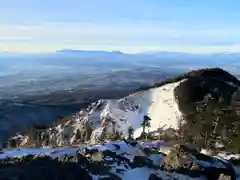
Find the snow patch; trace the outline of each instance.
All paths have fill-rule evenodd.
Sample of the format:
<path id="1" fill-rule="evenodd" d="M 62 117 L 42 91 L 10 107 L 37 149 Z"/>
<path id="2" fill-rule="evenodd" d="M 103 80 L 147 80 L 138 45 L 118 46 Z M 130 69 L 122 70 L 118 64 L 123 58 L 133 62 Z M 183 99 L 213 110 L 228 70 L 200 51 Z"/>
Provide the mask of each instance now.
<path id="1" fill-rule="evenodd" d="M 116 131 L 120 132 L 124 137 L 128 136 L 128 130 L 131 126 L 134 130 L 134 138 L 139 137 L 142 131 L 141 125 L 144 115 L 148 115 L 151 119 L 151 126 L 147 131 L 155 131 L 159 128 L 167 129 L 168 128 L 178 129 L 179 128 L 182 115 L 178 107 L 178 104 L 175 98 L 174 94 L 174 90 L 182 81 L 169 84 L 159 87 L 150 89 L 146 91 L 139 92 L 118 100 L 108 100 L 105 106 L 101 112 L 101 126 L 93 131 L 93 137 L 95 137 L 101 132 L 112 134 Z M 103 126 L 108 127 L 103 131 Z"/>

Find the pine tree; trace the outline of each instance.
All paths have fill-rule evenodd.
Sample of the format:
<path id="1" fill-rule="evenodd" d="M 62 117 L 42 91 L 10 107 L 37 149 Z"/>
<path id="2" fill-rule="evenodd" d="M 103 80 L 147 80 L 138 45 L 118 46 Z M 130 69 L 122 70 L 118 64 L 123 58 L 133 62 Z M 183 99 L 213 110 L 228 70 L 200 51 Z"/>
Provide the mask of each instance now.
<path id="1" fill-rule="evenodd" d="M 128 138 L 129 140 L 133 139 L 133 135 L 134 129 L 130 126 L 128 129 Z"/>
<path id="2" fill-rule="evenodd" d="M 229 104 L 225 101 L 223 97 L 216 99 L 205 99 L 197 104 L 196 107 L 197 113 L 187 117 L 187 123 L 183 125 L 183 131 L 185 140 L 193 138 L 192 140 L 197 148 L 216 149 L 216 143 L 220 144 L 224 147 L 232 146 L 236 145 L 237 140 L 233 142 L 233 139 L 238 139 L 238 137 L 230 138 L 239 131 L 239 125 L 237 125 L 240 120 L 240 117 L 236 113 L 236 108 L 230 108 Z"/>
<path id="3" fill-rule="evenodd" d="M 146 127 L 150 127 L 151 125 L 150 124 L 151 118 L 146 115 L 144 115 L 143 120 L 141 124 L 142 128 L 143 128 L 142 135 L 141 136 L 145 138 L 146 136 Z"/>
<path id="4" fill-rule="evenodd" d="M 223 116 L 224 114 L 224 109 L 227 107 L 222 97 L 220 97 L 219 100 L 212 99 L 210 100 L 205 98 L 205 100 L 201 102 L 197 105 L 198 113 L 196 117 L 195 116 L 196 121 L 192 127 L 196 126 L 195 127 L 194 130 L 196 134 L 194 135 L 195 139 L 195 141 L 199 143 L 197 144 L 203 146 L 208 149 L 212 149 L 215 148 L 215 143 L 216 143 L 219 136 L 219 132 L 222 127 L 222 123 L 224 120 Z"/>

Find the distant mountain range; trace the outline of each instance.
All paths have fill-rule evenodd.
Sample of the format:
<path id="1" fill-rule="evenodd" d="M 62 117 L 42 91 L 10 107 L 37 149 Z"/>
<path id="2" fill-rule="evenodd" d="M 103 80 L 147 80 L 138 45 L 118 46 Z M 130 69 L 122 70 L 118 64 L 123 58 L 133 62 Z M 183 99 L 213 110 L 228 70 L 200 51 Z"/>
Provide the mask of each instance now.
<path id="1" fill-rule="evenodd" d="M 208 56 L 214 56 L 218 55 L 227 56 L 240 56 L 240 52 L 235 52 L 233 53 L 229 52 L 207 53 L 199 53 L 183 52 L 165 51 L 145 51 L 147 52 L 131 53 L 129 54 L 146 55 L 181 55 L 190 55 L 195 56 L 193 55 Z M 123 54 L 128 54 L 130 53 L 125 53 L 120 51 L 116 51 L 98 50 L 87 50 L 69 49 L 62 49 L 55 52 L 60 53 L 80 53 L 84 54 L 95 53 L 106 53 Z"/>
<path id="2" fill-rule="evenodd" d="M 95 50 L 81 50 L 67 49 L 63 49 L 61 50 L 57 50 L 56 53 L 72 53 L 76 54 L 89 55 L 97 55 L 112 54 L 121 54 L 119 55 L 126 54 L 120 51 L 111 51 Z"/>
<path id="3" fill-rule="evenodd" d="M 236 70 L 240 68 L 240 52 L 232 53 L 228 52 L 212 53 L 197 53 L 177 52 L 161 51 L 145 52 L 135 53 L 131 54 L 118 51 L 90 50 L 91 51 L 85 50 L 64 49 L 56 51 L 56 54 L 62 54 L 66 55 L 82 57 L 87 58 L 87 57 L 100 59 L 102 58 L 106 60 L 111 59 L 111 62 L 116 62 L 118 59 L 120 62 L 124 61 L 128 62 L 143 61 L 147 61 L 150 63 L 160 63 L 164 66 L 168 65 L 173 66 L 178 66 L 179 68 L 186 67 L 190 67 L 190 69 L 194 68 L 217 67 L 225 68 L 229 71 L 234 74 L 238 74 L 238 70 Z"/>

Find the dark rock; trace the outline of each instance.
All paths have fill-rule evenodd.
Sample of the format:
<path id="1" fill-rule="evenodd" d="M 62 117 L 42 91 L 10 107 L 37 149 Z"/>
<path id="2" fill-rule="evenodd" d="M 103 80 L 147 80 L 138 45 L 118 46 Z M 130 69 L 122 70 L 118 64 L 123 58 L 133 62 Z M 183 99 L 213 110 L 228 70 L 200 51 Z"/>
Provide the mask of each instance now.
<path id="1" fill-rule="evenodd" d="M 127 163 L 129 166 L 131 164 L 130 160 L 127 158 L 123 156 L 116 154 L 116 152 L 113 152 L 109 150 L 106 150 L 101 153 L 105 156 L 103 157 L 110 157 L 118 161 Z"/>
<path id="2" fill-rule="evenodd" d="M 156 174 L 151 174 L 148 179 L 149 180 L 163 180 L 160 176 L 159 178 Z"/>
<path id="3" fill-rule="evenodd" d="M 143 152 L 147 155 L 153 154 L 152 153 L 152 149 L 147 147 L 145 147 L 144 149 L 143 147 Z"/>
<path id="4" fill-rule="evenodd" d="M 131 167 L 134 168 L 148 166 L 150 164 L 154 164 L 150 161 L 152 160 L 150 160 L 146 157 L 142 156 L 135 156 L 132 163 L 131 162 Z"/>
<path id="5" fill-rule="evenodd" d="M 115 150 L 120 150 L 120 146 L 117 144 L 113 144 L 113 146 L 117 149 Z"/>
<path id="6" fill-rule="evenodd" d="M 76 152 L 79 153 L 85 156 L 88 155 L 95 154 L 93 153 L 99 152 L 98 149 L 93 149 L 84 148 L 80 149 Z"/>
<path id="7" fill-rule="evenodd" d="M 101 178 L 98 180 L 120 180 L 122 179 L 118 176 L 112 173 L 109 173 L 107 174 L 99 177 Z"/>
<path id="8" fill-rule="evenodd" d="M 134 147 L 139 143 L 136 141 L 130 141 L 129 144 Z"/>
<path id="9" fill-rule="evenodd" d="M 129 140 L 123 139 L 124 142 L 128 145 L 135 147 L 138 143 L 138 142 L 133 140 Z"/>
<path id="10" fill-rule="evenodd" d="M 0 179 L 9 180 L 17 179 L 18 180 L 28 180 L 26 179 L 32 180 L 36 179 L 41 180 L 73 180 L 77 179 L 88 180 L 92 180 L 92 178 L 88 171 L 76 163 L 70 162 L 66 162 L 70 159 L 73 159 L 73 157 L 68 158 L 62 158 L 62 162 L 57 159 L 52 159 L 49 157 L 41 157 L 27 156 L 29 157 L 19 158 L 9 158 L 4 160 L 0 160 L 1 173 L 0 174 Z"/>
<path id="11" fill-rule="evenodd" d="M 235 166 L 240 166 L 240 159 L 230 159 L 229 162 Z"/>

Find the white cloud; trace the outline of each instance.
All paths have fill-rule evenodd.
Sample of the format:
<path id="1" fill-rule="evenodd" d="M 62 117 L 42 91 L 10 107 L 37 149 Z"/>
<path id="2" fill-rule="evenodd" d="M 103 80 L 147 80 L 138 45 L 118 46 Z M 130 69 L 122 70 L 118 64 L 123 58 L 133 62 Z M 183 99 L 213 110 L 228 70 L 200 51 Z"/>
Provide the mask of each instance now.
<path id="1" fill-rule="evenodd" d="M 67 42 L 89 42 L 91 43 L 101 41 L 107 42 L 126 41 L 129 43 L 129 41 L 144 42 L 152 42 L 154 41 L 159 43 L 164 42 L 175 40 L 181 41 L 181 43 L 191 41 L 191 43 L 198 43 L 198 41 L 215 41 L 219 39 L 223 41 L 227 39 L 231 39 L 236 38 L 240 39 L 240 35 L 239 31 L 235 30 L 227 29 L 201 29 L 197 28 L 181 27 L 174 27 L 170 25 L 163 23 L 159 25 L 138 23 L 108 24 L 72 23 L 46 23 L 38 25 L 0 25 L 0 33 L 2 37 L 6 36 L 7 37 L 32 37 L 32 39 L 43 41 Z"/>
<path id="2" fill-rule="evenodd" d="M 219 46 L 200 46 L 194 45 L 196 46 L 178 45 L 158 45 L 160 46 L 144 45 L 135 46 L 127 45 L 122 46 L 120 45 L 91 45 L 69 44 L 53 44 L 55 43 L 39 44 L 41 43 L 35 44 L 21 43 L 1 44 L 0 42 L 0 50 L 4 51 L 23 52 L 53 52 L 60 49 L 64 48 L 69 49 L 92 50 L 102 50 L 113 51 L 117 50 L 128 53 L 133 53 L 151 51 L 164 51 L 181 52 L 202 53 L 226 52 L 240 52 L 240 44 L 233 45 Z"/>
<path id="3" fill-rule="evenodd" d="M 10 37 L 6 36 L 8 37 L 1 37 L 0 35 L 0 42 L 2 40 L 7 41 L 11 41 L 24 40 L 31 40 L 34 38 L 31 37 L 27 37 L 19 36 L 13 37 L 15 36 Z"/>
<path id="4" fill-rule="evenodd" d="M 240 43 L 240 30 L 227 28 L 225 29 L 211 29 L 195 27 L 185 27 L 181 25 L 176 25 L 168 23 L 161 23 L 157 25 L 150 23 L 133 23 L 128 21 L 121 24 L 102 24 L 80 23 L 58 23 L 52 22 L 40 24 L 5 24 L 0 25 L 0 50 L 19 51 L 29 51 L 33 52 L 38 51 L 52 51 L 63 48 L 86 49 L 120 50 L 126 52 L 135 52 L 160 50 L 171 51 L 198 52 L 206 52 L 239 51 L 239 45 L 233 45 Z M 219 44 L 224 44 L 220 46 Z"/>

